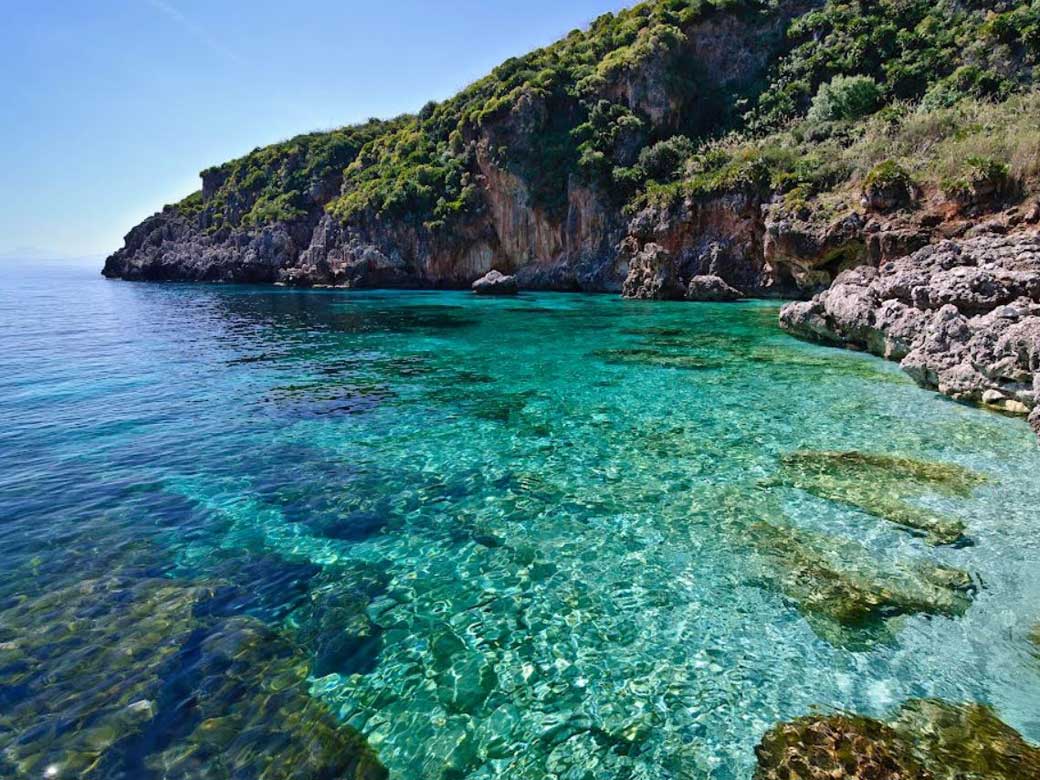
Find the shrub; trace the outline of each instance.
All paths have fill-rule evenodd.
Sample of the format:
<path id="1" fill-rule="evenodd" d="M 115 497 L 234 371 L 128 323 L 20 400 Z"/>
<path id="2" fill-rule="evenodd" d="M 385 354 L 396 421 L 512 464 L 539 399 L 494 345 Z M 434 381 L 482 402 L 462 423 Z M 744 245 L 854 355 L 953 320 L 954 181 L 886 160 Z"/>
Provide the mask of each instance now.
<path id="1" fill-rule="evenodd" d="M 651 179 L 659 181 L 671 181 L 682 172 L 682 168 L 685 163 L 696 151 L 696 146 L 688 137 L 678 135 L 646 147 L 640 152 L 638 164 L 638 171 L 646 179 Z"/>
<path id="2" fill-rule="evenodd" d="M 864 186 L 870 188 L 910 187 L 912 183 L 911 175 L 904 167 L 894 160 L 887 160 L 873 167 L 864 181 Z"/>
<path id="3" fill-rule="evenodd" d="M 868 76 L 836 76 L 829 82 L 821 85 L 813 100 L 808 116 L 810 120 L 819 122 L 824 121 L 847 120 L 857 119 L 872 113 L 880 106 L 882 90 L 874 79 Z"/>
<path id="4" fill-rule="evenodd" d="M 1007 163 L 992 158 L 972 157 L 965 161 L 962 175 L 944 180 L 942 187 L 948 197 L 966 204 L 975 203 L 1004 192 L 1008 188 L 1010 168 Z"/>
<path id="5" fill-rule="evenodd" d="M 863 190 L 863 203 L 866 207 L 876 211 L 887 211 L 908 205 L 913 197 L 915 186 L 910 174 L 904 167 L 894 160 L 887 160 L 873 167 L 864 181 Z"/>
<path id="6" fill-rule="evenodd" d="M 175 208 L 184 216 L 188 218 L 193 218 L 198 216 L 204 209 L 203 195 L 201 190 L 193 193 L 175 205 Z"/>

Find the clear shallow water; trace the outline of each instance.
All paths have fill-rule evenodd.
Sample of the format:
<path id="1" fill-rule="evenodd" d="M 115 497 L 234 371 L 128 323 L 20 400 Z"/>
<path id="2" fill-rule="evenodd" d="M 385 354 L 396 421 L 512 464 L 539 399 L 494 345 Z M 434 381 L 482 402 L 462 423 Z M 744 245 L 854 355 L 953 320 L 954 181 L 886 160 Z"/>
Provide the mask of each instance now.
<path id="1" fill-rule="evenodd" d="M 1040 666 L 1025 636 L 1040 619 L 1040 448 L 1025 423 L 953 404 L 915 387 L 893 366 L 869 357 L 802 344 L 778 332 L 775 305 L 641 304 L 606 298 L 543 294 L 485 301 L 462 293 L 306 292 L 263 288 L 137 285 L 102 281 L 91 268 L 0 268 L 0 649 L 18 653 L 16 632 L 70 622 L 60 606 L 31 610 L 47 594 L 114 576 L 219 589 L 221 619 L 249 619 L 278 635 L 306 668 L 308 693 L 368 740 L 394 778 L 748 778 L 758 740 L 773 723 L 822 708 L 883 716 L 911 697 L 983 701 L 1032 741 L 1040 740 Z M 899 616 L 870 631 L 834 631 L 798 603 L 756 535 L 763 520 L 814 540 L 813 546 L 861 571 L 907 573 L 931 561 L 969 572 L 978 591 L 964 614 Z M 924 490 L 914 502 L 965 522 L 970 544 L 937 547 L 881 519 L 776 481 L 782 455 L 803 450 L 881 452 L 964 466 L 988 478 L 967 496 Z M 20 676 L 0 693 L 21 715 L 0 719 L 0 747 L 27 778 L 66 760 L 76 735 L 93 724 L 81 664 L 61 678 L 61 696 L 44 697 Z M 141 664 L 141 624 L 103 612 L 77 620 L 76 648 L 133 643 L 126 668 Z M 145 729 L 153 743 L 106 734 L 101 746 L 121 755 L 102 776 L 149 776 L 163 719 L 156 715 Z M 202 598 L 160 625 L 187 632 L 216 613 Z M 156 674 L 168 680 L 187 659 L 180 643 Z M 46 735 L 24 738 L 26 723 L 50 723 Z"/>

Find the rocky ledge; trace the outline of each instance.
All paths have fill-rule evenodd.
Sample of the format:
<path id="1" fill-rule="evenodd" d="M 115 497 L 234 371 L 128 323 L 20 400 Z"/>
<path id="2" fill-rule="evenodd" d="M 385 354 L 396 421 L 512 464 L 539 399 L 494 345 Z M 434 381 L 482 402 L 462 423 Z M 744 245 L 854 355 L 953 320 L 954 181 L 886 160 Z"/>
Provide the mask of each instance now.
<path id="1" fill-rule="evenodd" d="M 959 401 L 987 406 L 1013 415 L 1028 415 L 1033 428 L 1040 434 L 1040 235 L 1033 232 L 1012 235 L 983 235 L 931 245 L 878 267 L 862 266 L 840 273 L 830 288 L 807 302 L 792 303 L 781 310 L 781 326 L 793 335 L 831 345 L 861 349 L 898 362 L 915 381 Z"/>

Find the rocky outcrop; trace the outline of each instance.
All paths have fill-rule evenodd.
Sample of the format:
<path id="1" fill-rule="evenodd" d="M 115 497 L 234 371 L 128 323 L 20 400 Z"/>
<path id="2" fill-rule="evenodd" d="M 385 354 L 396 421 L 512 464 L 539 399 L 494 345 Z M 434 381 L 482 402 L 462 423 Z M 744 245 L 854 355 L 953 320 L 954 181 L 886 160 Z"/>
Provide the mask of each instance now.
<path id="1" fill-rule="evenodd" d="M 686 299 L 691 301 L 714 302 L 730 302 L 739 300 L 744 297 L 742 293 L 728 284 L 721 278 L 715 275 L 699 275 L 691 278 L 686 291 Z"/>
<path id="2" fill-rule="evenodd" d="M 263 282 L 302 286 L 466 288 L 494 267 L 516 278 L 520 288 L 620 292 L 630 273 L 629 262 L 654 240 L 638 217 L 634 229 L 613 186 L 575 169 L 545 172 L 546 142 L 571 144 L 575 128 L 588 118 L 584 103 L 603 101 L 628 114 L 626 128 L 614 144 L 612 164 L 630 167 L 648 142 L 680 132 L 694 135 L 713 130 L 739 107 L 732 101 L 764 74 L 783 45 L 789 20 L 819 4 L 819 0 L 783 0 L 765 14 L 708 9 L 646 46 L 639 46 L 583 83 L 583 103 L 530 87 L 477 121 L 463 123 L 450 140 L 465 168 L 466 206 L 447 219 L 430 219 L 430 214 L 406 204 L 398 211 L 366 211 L 341 219 L 325 212 L 332 200 L 351 194 L 342 166 L 314 171 L 289 148 L 275 170 L 261 169 L 264 181 L 280 182 L 314 175 L 309 184 L 293 184 L 291 217 L 276 219 L 267 216 L 274 194 L 263 195 L 226 165 L 205 171 L 201 191 L 190 208 L 169 207 L 130 232 L 123 247 L 106 261 L 104 275 L 122 279 Z M 658 242 L 677 262 L 677 289 L 649 293 L 683 298 L 692 276 L 710 274 L 742 292 L 782 291 L 761 259 L 760 203 L 744 195 L 726 195 L 709 202 L 689 206 L 689 215 L 659 215 L 669 236 Z M 637 243 L 633 252 L 619 248 L 628 235 Z M 557 175 L 548 197 L 542 180 Z"/>
<path id="3" fill-rule="evenodd" d="M 634 253 L 629 263 L 629 272 L 624 284 L 623 291 L 624 297 L 651 300 L 670 300 L 681 299 L 686 292 L 678 274 L 676 264 L 670 252 L 658 244 L 650 243 Z"/>
<path id="4" fill-rule="evenodd" d="M 518 291 L 516 277 L 503 275 L 498 270 L 493 270 L 473 283 L 472 288 L 477 295 L 492 296 L 507 296 L 516 295 Z"/>
<path id="5" fill-rule="evenodd" d="M 283 270 L 292 263 L 309 240 L 310 230 L 306 224 L 277 223 L 253 230 L 225 230 L 209 233 L 201 229 L 195 221 L 179 212 L 176 207 L 167 207 L 164 211 L 149 218 L 132 230 L 126 237 L 124 247 L 107 259 L 104 270 L 105 276 L 144 281 L 231 281 L 253 283 L 269 283 L 279 281 Z"/>
<path id="6" fill-rule="evenodd" d="M 810 716 L 776 726 L 766 734 L 756 750 L 757 768 L 753 780 L 778 780 L 792 778 L 808 780 L 958 780 L 983 777 L 989 780 L 1021 780 L 1040 777 L 1040 750 L 1028 744 L 1018 732 L 1000 720 L 990 708 L 976 704 L 959 705 L 937 700 L 912 700 L 887 722 L 853 715 Z"/>
<path id="7" fill-rule="evenodd" d="M 783 268 L 799 289 L 808 290 L 827 285 L 840 271 L 866 262 L 865 225 L 863 217 L 854 211 L 835 220 L 823 222 L 789 211 L 778 205 L 768 210 L 763 244 L 764 260 L 769 267 L 776 269 Z"/>
<path id="8" fill-rule="evenodd" d="M 860 267 L 843 272 L 829 289 L 808 302 L 792 303 L 781 312 L 781 326 L 795 335 L 829 344 L 862 349 L 896 361 L 922 386 L 934 389 L 960 401 L 985 405 L 1011 414 L 1028 415 L 1034 427 L 1040 429 L 1040 285 L 1040 236 L 1031 232 L 1007 236 L 994 234 L 936 244 L 876 268 Z"/>

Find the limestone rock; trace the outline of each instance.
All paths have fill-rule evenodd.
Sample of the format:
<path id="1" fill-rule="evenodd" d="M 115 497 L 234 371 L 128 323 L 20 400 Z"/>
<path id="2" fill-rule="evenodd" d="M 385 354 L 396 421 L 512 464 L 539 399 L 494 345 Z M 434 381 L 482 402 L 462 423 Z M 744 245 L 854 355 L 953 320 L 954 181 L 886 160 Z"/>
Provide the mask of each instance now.
<path id="1" fill-rule="evenodd" d="M 492 270 L 472 284 L 473 291 L 478 295 L 493 296 L 509 296 L 518 294 L 518 284 L 515 276 L 504 275 L 496 270 Z"/>
<path id="2" fill-rule="evenodd" d="M 720 277 L 713 275 L 700 275 L 691 278 L 685 296 L 687 300 L 709 302 L 730 302 L 739 300 L 744 297 L 741 292 L 727 283 Z"/>
<path id="3" fill-rule="evenodd" d="M 671 253 L 658 244 L 649 242 L 630 261 L 628 275 L 623 286 L 623 295 L 628 298 L 656 300 L 677 300 L 685 297 L 686 291 L 681 282 L 676 265 L 673 260 Z"/>
<path id="4" fill-rule="evenodd" d="M 838 277 L 830 289 L 811 300 L 786 306 L 780 315 L 781 326 L 798 337 L 866 350 L 900 362 L 903 368 L 918 383 L 964 402 L 987 405 L 1010 414 L 1030 415 L 1034 428 L 1040 428 L 1037 410 L 1040 394 L 1040 237 L 1033 234 L 1002 235 L 998 233 L 933 245 L 877 268 L 850 269 Z"/>

